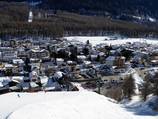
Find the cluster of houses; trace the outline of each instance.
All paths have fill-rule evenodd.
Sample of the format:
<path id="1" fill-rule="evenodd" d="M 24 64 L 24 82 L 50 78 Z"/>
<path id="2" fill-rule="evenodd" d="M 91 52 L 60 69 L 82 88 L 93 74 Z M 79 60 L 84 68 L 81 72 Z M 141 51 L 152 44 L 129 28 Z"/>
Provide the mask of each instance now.
<path id="1" fill-rule="evenodd" d="M 75 91 L 79 89 L 74 85 L 74 82 L 85 82 L 96 81 L 100 80 L 104 83 L 119 83 L 123 82 L 124 76 L 123 77 L 119 74 L 125 74 L 128 69 L 133 68 L 140 68 L 152 67 L 158 65 L 158 45 L 150 45 L 144 42 L 145 43 L 134 42 L 136 43 L 127 43 L 123 45 L 114 45 L 100 44 L 93 47 L 87 38 L 87 43 L 83 43 L 75 41 L 71 41 L 71 42 L 66 39 L 62 38 L 61 39 L 45 38 L 38 37 L 34 38 L 30 38 L 1 40 L 0 43 L 0 94 L 5 93 L 11 91 L 38 91 L 42 90 L 47 91 L 60 91 L 65 90 L 70 91 L 74 90 Z"/>

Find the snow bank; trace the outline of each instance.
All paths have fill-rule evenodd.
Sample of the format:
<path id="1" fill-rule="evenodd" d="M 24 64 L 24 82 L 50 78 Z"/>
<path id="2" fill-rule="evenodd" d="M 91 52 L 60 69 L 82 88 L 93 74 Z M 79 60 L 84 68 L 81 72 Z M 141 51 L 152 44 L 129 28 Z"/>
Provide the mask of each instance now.
<path id="1" fill-rule="evenodd" d="M 151 44 L 158 44 L 158 40 L 154 39 L 150 39 L 138 38 L 123 38 L 125 39 L 119 38 L 115 40 L 112 40 L 110 36 L 94 36 L 90 37 L 84 36 L 75 36 L 71 37 L 66 37 L 64 38 L 70 41 L 74 41 L 72 42 L 77 41 L 84 43 L 86 43 L 87 40 L 89 40 L 92 45 L 92 46 L 96 46 L 96 45 L 104 43 L 108 45 L 116 45 L 125 44 L 129 42 L 131 43 L 138 42 L 146 43 Z"/>
<path id="2" fill-rule="evenodd" d="M 20 106 L 12 112 L 8 119 L 88 119 L 86 118 L 95 119 L 102 119 L 106 117 L 108 117 L 108 119 L 114 119 L 118 118 L 127 119 L 129 115 L 125 115 L 123 109 L 119 109 L 121 108 L 116 104 L 109 102 L 106 98 L 95 93 L 89 92 L 69 92 L 71 93 L 63 92 L 59 92 L 57 93 L 47 93 L 27 94 L 20 94 L 20 98 L 16 97 L 16 94 L 9 94 L 9 98 L 15 99 L 18 102 L 11 103 L 13 104 L 17 103 L 17 105 L 22 102 L 26 103 L 28 99 L 29 100 L 28 105 L 24 105 L 26 104 Z M 7 94 L 5 97 L 7 98 Z"/>
<path id="3" fill-rule="evenodd" d="M 147 117 L 135 115 L 133 113 L 129 112 L 124 108 L 123 108 L 118 104 L 114 103 L 110 101 L 105 97 L 92 92 L 84 91 L 80 91 L 82 92 L 50 92 L 46 93 L 42 92 L 36 93 L 11 93 L 3 95 L 0 96 L 0 119 L 4 119 L 8 116 L 8 119 L 106 119 L 104 118 L 111 119 L 158 119 L 154 116 L 147 116 Z"/>

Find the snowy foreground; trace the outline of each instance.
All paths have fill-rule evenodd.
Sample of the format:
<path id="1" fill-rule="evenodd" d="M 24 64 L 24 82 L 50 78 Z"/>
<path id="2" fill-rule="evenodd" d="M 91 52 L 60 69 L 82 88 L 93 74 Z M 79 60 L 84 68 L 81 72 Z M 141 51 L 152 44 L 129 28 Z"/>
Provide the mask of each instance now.
<path id="1" fill-rule="evenodd" d="M 0 119 L 106 119 L 158 119 L 158 116 L 154 115 L 139 115 L 132 111 L 130 111 L 122 105 L 121 104 L 117 104 L 109 99 L 105 97 L 92 92 L 85 91 L 82 91 L 78 92 L 50 92 L 44 93 L 46 92 L 32 93 L 10 93 L 3 95 L 0 96 Z"/>
<path id="2" fill-rule="evenodd" d="M 93 36 L 95 37 L 91 36 L 89 37 L 87 36 L 74 36 L 70 37 L 65 37 L 66 39 L 72 42 L 77 41 L 84 43 L 86 43 L 87 40 L 89 40 L 92 45 L 95 46 L 99 44 L 106 43 L 104 44 L 111 45 L 116 45 L 125 44 L 129 42 L 131 43 L 138 42 L 146 43 L 151 44 L 158 44 L 158 40 L 154 39 L 137 38 L 119 38 L 115 40 L 111 40 L 111 37 L 109 36 Z"/>

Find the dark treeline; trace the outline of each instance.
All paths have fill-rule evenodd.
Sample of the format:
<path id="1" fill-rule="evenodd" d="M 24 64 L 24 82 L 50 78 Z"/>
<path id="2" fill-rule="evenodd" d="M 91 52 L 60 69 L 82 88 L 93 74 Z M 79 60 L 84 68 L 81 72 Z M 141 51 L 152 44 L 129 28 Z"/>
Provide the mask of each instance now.
<path id="1" fill-rule="evenodd" d="M 61 27 L 56 24 L 50 23 L 51 24 L 45 23 L 41 23 L 37 22 L 29 24 L 30 23 L 24 22 L 12 22 L 8 23 L 0 24 L 0 36 L 2 37 L 7 35 L 14 36 L 21 36 L 25 35 L 32 36 L 41 36 L 39 35 L 48 36 L 54 36 L 59 37 L 63 35 L 63 29 L 61 29 Z"/>
<path id="2" fill-rule="evenodd" d="M 59 9 L 71 11 L 76 11 L 85 12 L 89 10 L 92 11 L 106 11 L 110 13 L 110 14 L 117 15 L 122 13 L 135 14 L 147 14 L 153 16 L 157 16 L 158 14 L 158 8 L 157 10 L 158 1 L 156 0 L 43 0 L 43 2 L 42 6 L 46 8 L 57 9 Z"/>
<path id="3" fill-rule="evenodd" d="M 70 16 L 63 17 L 63 16 L 58 15 L 51 19 L 53 20 L 35 20 L 34 22 L 30 23 L 20 21 L 16 21 L 10 22 L 0 23 L 0 34 L 1 36 L 8 35 L 18 36 L 19 35 L 35 35 L 54 36 L 61 36 L 65 34 L 70 35 L 106 35 L 104 34 L 108 32 L 113 33 L 119 33 L 127 36 L 136 37 L 140 37 L 149 35 L 153 34 L 151 35 L 157 36 L 158 32 L 158 30 L 157 29 L 147 28 L 147 27 L 131 23 L 123 22 L 120 21 L 118 22 L 113 21 L 102 18 L 101 19 L 97 18 L 89 17 L 89 18 L 81 16 L 81 18 L 78 18 Z"/>

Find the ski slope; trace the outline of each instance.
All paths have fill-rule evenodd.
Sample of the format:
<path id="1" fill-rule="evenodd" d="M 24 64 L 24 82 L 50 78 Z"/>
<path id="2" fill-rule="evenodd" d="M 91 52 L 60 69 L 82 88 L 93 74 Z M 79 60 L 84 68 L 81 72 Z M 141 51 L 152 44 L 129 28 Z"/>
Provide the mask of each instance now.
<path id="1" fill-rule="evenodd" d="M 123 107 L 119 104 L 112 102 L 107 98 L 103 96 L 97 94 L 93 92 L 83 91 L 79 91 L 81 92 L 51 92 L 43 93 L 45 92 L 33 93 L 10 93 L 3 95 L 0 96 L 0 119 L 53 119 L 106 119 L 158 119 L 158 116 L 150 116 L 137 115 Z"/>

